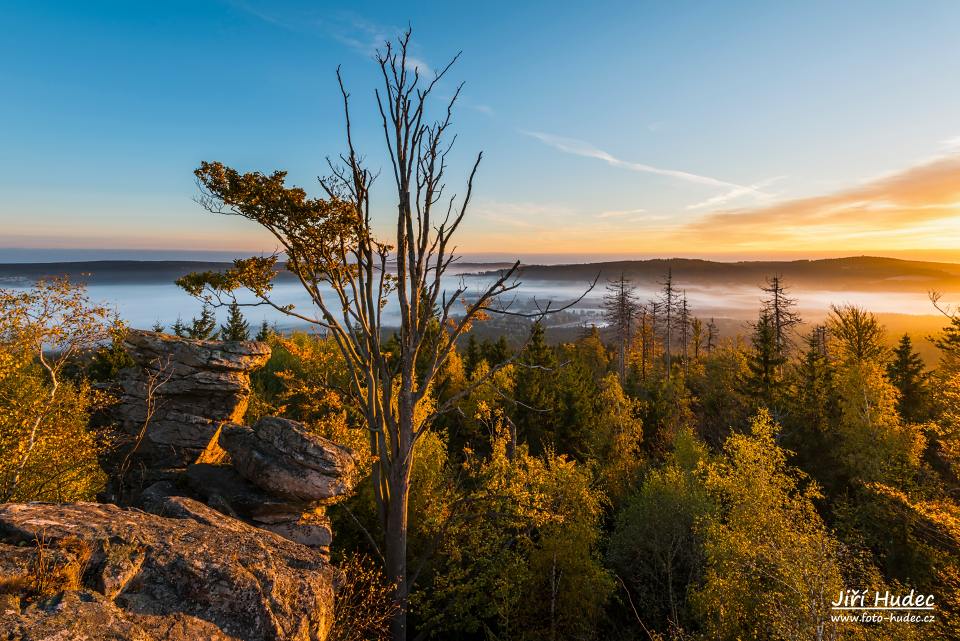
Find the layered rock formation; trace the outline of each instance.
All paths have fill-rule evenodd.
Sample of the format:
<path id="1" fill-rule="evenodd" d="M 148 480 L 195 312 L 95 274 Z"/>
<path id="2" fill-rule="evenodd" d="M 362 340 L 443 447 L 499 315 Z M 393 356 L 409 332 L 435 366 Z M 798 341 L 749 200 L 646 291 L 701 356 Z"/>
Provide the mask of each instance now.
<path id="1" fill-rule="evenodd" d="M 272 352 L 267 344 L 253 341 L 231 342 L 194 340 L 140 330 L 129 330 L 123 343 L 137 365 L 122 371 L 117 382 L 120 401 L 111 410 L 109 420 L 118 426 L 125 443 L 116 452 L 112 465 L 123 478 L 116 480 L 128 487 L 144 487 L 155 481 L 175 477 L 197 458 L 223 423 L 241 421 L 251 392 L 250 373 L 265 364 Z"/>
<path id="2" fill-rule="evenodd" d="M 142 641 L 183 641 L 203 639 L 222 641 L 323 641 L 332 623 L 332 570 L 322 557 L 305 547 L 237 521 L 189 498 L 153 496 L 146 504 L 162 516 L 100 504 L 0 504 L 0 584 L 23 585 L 27 593 L 44 578 L 48 584 L 29 601 L 8 593 L 0 602 L 0 639 L 36 640 L 47 639 Z M 56 575 L 59 551 L 74 565 L 70 581 L 65 585 L 49 584 Z M 37 563 L 37 554 L 44 554 L 45 563 Z M 44 550 L 40 552 L 34 543 L 42 540 Z"/>
<path id="3" fill-rule="evenodd" d="M 356 468 L 352 452 L 309 432 L 300 422 L 268 416 L 249 428 L 241 423 L 250 393 L 250 372 L 266 363 L 271 351 L 265 343 L 200 341 L 132 329 L 124 342 L 138 366 L 123 371 L 120 378 L 121 401 L 113 410 L 113 419 L 129 442 L 115 457 L 111 500 L 142 507 L 153 498 L 141 496 L 141 492 L 188 493 L 221 512 L 329 555 L 332 534 L 325 507 L 345 496 L 354 487 Z"/>
<path id="4" fill-rule="evenodd" d="M 324 507 L 344 497 L 353 487 L 356 474 L 355 460 L 350 450 L 309 432 L 302 424 L 291 420 L 268 416 L 251 427 L 235 424 L 222 426 L 217 443 L 223 454 L 218 456 L 212 445 L 205 458 L 220 464 L 201 463 L 190 467 L 187 472 L 191 485 L 210 505 L 244 519 L 257 526 L 328 554 L 332 535 Z M 223 465 L 229 459 L 230 467 Z"/>
<path id="5" fill-rule="evenodd" d="M 138 507 L 132 510 L 109 504 L 0 504 L 0 640 L 52 640 L 183 641 L 203 638 L 215 641 L 324 641 L 332 621 L 333 578 L 328 560 L 332 534 L 324 509 L 350 492 L 357 478 L 353 452 L 315 435 L 295 421 L 268 416 L 250 427 L 241 424 L 250 393 L 250 372 L 266 363 L 271 350 L 263 343 L 198 341 L 133 330 L 124 342 L 138 366 L 122 371 L 117 389 L 120 399 L 108 419 L 120 429 L 122 446 L 107 466 L 114 475 L 108 500 Z"/>

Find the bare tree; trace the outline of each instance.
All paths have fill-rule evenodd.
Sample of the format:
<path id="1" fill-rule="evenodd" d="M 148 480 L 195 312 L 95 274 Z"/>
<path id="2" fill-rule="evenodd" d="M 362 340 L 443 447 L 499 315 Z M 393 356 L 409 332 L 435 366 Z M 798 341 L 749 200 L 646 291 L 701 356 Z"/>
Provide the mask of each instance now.
<path id="1" fill-rule="evenodd" d="M 666 366 L 666 375 L 668 379 L 671 377 L 673 332 L 676 321 L 677 292 L 673 282 L 671 267 L 667 273 L 662 284 L 660 303 L 665 316 L 664 321 L 664 350 Z"/>
<path id="2" fill-rule="evenodd" d="M 651 322 L 652 314 L 646 306 L 640 306 L 638 314 L 639 320 L 640 363 L 640 380 L 646 382 L 647 364 L 650 359 L 650 354 L 653 341 L 649 339 L 652 332 Z"/>
<path id="3" fill-rule="evenodd" d="M 701 352 L 704 346 L 704 326 L 702 320 L 698 317 L 693 317 L 690 324 L 691 330 L 691 343 L 693 360 L 699 361 Z"/>
<path id="4" fill-rule="evenodd" d="M 626 379 L 626 372 L 627 350 L 631 343 L 635 320 L 639 306 L 635 292 L 630 281 L 622 273 L 618 279 L 610 281 L 607 285 L 603 301 L 604 311 L 604 316 L 609 328 L 613 331 L 618 350 L 618 358 L 619 372 L 621 383 Z"/>
<path id="5" fill-rule="evenodd" d="M 227 272 L 190 274 L 177 282 L 192 294 L 226 304 L 222 297 L 242 287 L 253 293 L 259 305 L 269 306 L 325 332 L 344 355 L 350 387 L 348 397 L 367 424 L 373 456 L 373 491 L 384 539 L 385 574 L 398 607 L 391 620 L 391 635 L 397 641 L 406 639 L 406 613 L 410 583 L 407 570 L 408 505 L 415 445 L 439 414 L 450 410 L 477 385 L 488 382 L 507 363 L 493 364 L 487 375 L 429 411 L 424 409 L 436 375 L 470 325 L 492 312 L 537 318 L 567 308 L 536 305 L 535 313 L 514 312 L 497 298 L 516 288 L 517 262 L 497 275 L 491 284 L 468 298 L 464 280 L 453 286 L 442 278 L 457 257 L 453 237 L 466 215 L 482 153 L 474 159 L 462 198 L 446 194 L 445 173 L 454 138 L 448 133 L 460 86 L 452 94 L 438 120 L 429 120 L 426 109 L 436 87 L 460 55 L 426 81 L 409 56 L 410 30 L 375 54 L 383 82 L 375 94 L 397 200 L 394 244 L 375 239 L 371 214 L 371 186 L 376 178 L 354 145 L 349 95 L 338 69 L 337 75 L 344 109 L 347 152 L 329 163 L 331 175 L 319 179 L 326 198 L 308 198 L 304 189 L 285 186 L 285 172 L 241 174 L 218 163 L 203 163 L 196 172 L 203 194 L 199 202 L 212 212 L 239 215 L 259 223 L 273 235 L 286 257 L 285 268 L 297 278 L 319 313 L 312 313 L 273 301 L 271 290 L 280 254 L 239 260 Z M 384 308 L 391 303 L 399 310 L 398 355 L 386 353 Z"/>
<path id="6" fill-rule="evenodd" d="M 691 324 L 691 317 L 687 300 L 686 292 L 684 289 L 678 301 L 677 314 L 677 323 L 680 337 L 682 356 L 682 361 L 684 372 L 687 372 L 687 364 L 689 353 L 689 347 Z"/>
<path id="7" fill-rule="evenodd" d="M 719 333 L 718 328 L 713 317 L 712 316 L 707 324 L 706 349 L 707 353 L 712 353 L 716 347 Z"/>
<path id="8" fill-rule="evenodd" d="M 165 361 L 161 361 L 159 357 L 153 360 L 150 367 L 143 368 L 146 379 L 144 386 L 144 418 L 136 435 L 133 435 L 132 442 L 124 444 L 126 448 L 126 452 L 113 474 L 116 480 L 115 502 L 122 505 L 129 499 L 127 484 L 133 459 L 138 453 L 154 416 L 163 402 L 160 396 L 161 389 L 170 381 L 174 372 L 169 355 Z M 141 473 L 140 484 L 142 490 L 143 477 Z"/>
<path id="9" fill-rule="evenodd" d="M 769 315 L 772 326 L 776 351 L 778 357 L 785 360 L 794 343 L 793 334 L 795 327 L 801 323 L 801 319 L 798 313 L 794 309 L 797 303 L 796 299 L 789 296 L 788 290 L 783 284 L 782 279 L 778 274 L 766 279 L 766 285 L 761 286 L 761 290 L 768 296 L 762 300 L 763 307 Z"/>
<path id="10" fill-rule="evenodd" d="M 657 351 L 657 347 L 659 332 L 662 322 L 662 306 L 659 300 L 654 299 L 649 301 L 647 306 L 650 313 L 650 348 L 649 352 L 651 367 L 651 373 L 655 374 L 656 370 L 655 365 L 658 356 Z"/>

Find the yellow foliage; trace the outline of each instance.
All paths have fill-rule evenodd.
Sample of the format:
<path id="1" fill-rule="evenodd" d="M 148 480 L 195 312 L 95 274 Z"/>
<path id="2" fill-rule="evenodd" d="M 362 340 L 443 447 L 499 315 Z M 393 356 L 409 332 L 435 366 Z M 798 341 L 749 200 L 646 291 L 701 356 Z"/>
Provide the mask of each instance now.
<path id="1" fill-rule="evenodd" d="M 0 501 L 52 500 L 59 501 L 91 499 L 105 481 L 96 458 L 108 446 L 104 437 L 88 430 L 89 413 L 107 400 L 104 394 L 92 389 L 84 379 L 69 379 L 63 371 L 75 357 L 106 341 L 118 325 L 106 308 L 90 304 L 83 289 L 64 280 L 39 281 L 33 288 L 22 290 L 0 290 Z"/>

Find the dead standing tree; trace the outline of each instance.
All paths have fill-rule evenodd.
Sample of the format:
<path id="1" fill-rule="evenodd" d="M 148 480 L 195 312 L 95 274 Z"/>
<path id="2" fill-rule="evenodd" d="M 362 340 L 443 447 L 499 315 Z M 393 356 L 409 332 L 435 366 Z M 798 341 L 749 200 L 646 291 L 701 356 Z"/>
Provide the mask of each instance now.
<path id="1" fill-rule="evenodd" d="M 475 158 L 463 198 L 445 196 L 444 176 L 453 139 L 447 135 L 459 89 L 453 93 L 440 120 L 429 121 L 425 110 L 434 88 L 456 61 L 456 57 L 427 83 L 408 57 L 410 30 L 375 55 L 382 74 L 382 87 L 375 92 L 398 200 L 394 245 L 374 238 L 370 192 L 375 176 L 354 147 L 349 96 L 338 70 L 345 117 L 347 152 L 330 164 L 331 176 L 319 179 L 327 197 L 312 200 L 303 189 L 285 186 L 286 172 L 241 174 L 219 163 L 203 163 L 195 173 L 204 194 L 200 201 L 209 211 L 243 216 L 271 231 L 286 257 L 285 268 L 296 276 L 320 314 L 311 314 L 275 302 L 270 295 L 280 255 L 237 260 L 230 271 L 190 274 L 177 282 L 191 294 L 225 304 L 223 295 L 235 303 L 234 290 L 245 287 L 258 299 L 253 305 L 266 305 L 323 330 L 334 341 L 345 358 L 350 385 L 347 396 L 367 422 L 375 462 L 372 473 L 375 499 L 385 542 L 385 573 L 395 590 L 396 612 L 391 622 L 392 637 L 398 641 L 406 639 L 408 501 L 415 444 L 440 413 L 450 410 L 469 388 L 427 413 L 422 411 L 436 375 L 453 350 L 458 337 L 489 312 L 538 317 L 566 308 L 539 307 L 533 315 L 512 312 L 498 302 L 498 297 L 516 288 L 517 262 L 482 291 L 466 300 L 466 284 L 451 287 L 441 280 L 457 257 L 451 241 L 466 214 L 481 153 Z M 391 301 L 399 309 L 399 357 L 386 353 L 384 310 Z M 483 384 L 508 363 L 500 363 L 475 385 Z"/>
<path id="2" fill-rule="evenodd" d="M 639 307 L 635 291 L 630 281 L 622 273 L 618 279 L 610 281 L 607 285 L 603 300 L 604 317 L 613 333 L 617 345 L 619 374 L 621 383 L 625 382 L 628 351 L 631 344 L 635 322 Z"/>
<path id="3" fill-rule="evenodd" d="M 779 358 L 785 360 L 793 346 L 793 333 L 802 320 L 798 313 L 794 309 L 797 304 L 797 300 L 789 296 L 789 292 L 782 282 L 782 276 L 775 275 L 766 279 L 766 284 L 761 286 L 761 290 L 768 296 L 762 300 L 763 309 L 769 314 L 773 328 L 775 348 Z M 779 369 L 782 371 L 782 364 Z"/>

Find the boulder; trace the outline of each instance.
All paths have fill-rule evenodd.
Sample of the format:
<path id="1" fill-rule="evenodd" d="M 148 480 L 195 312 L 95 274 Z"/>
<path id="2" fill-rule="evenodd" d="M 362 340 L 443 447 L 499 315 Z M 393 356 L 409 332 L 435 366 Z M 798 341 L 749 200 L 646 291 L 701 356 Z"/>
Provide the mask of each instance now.
<path id="1" fill-rule="evenodd" d="M 270 417 L 261 420 L 251 428 L 240 425 L 224 425 L 221 430 L 218 443 L 229 455 L 233 466 L 242 477 L 269 493 L 295 501 L 304 501 L 330 504 L 341 498 L 351 490 L 355 480 L 356 468 L 353 455 L 350 450 L 309 432 L 302 424 L 285 419 Z"/>
<path id="2" fill-rule="evenodd" d="M 33 602 L 1 602 L 0 639 L 96 639 L 185 641 L 195 639 L 258 641 L 323 641 L 332 622 L 332 569 L 320 554 L 311 549 L 229 517 L 186 497 L 165 497 L 157 491 L 151 495 L 150 508 L 163 514 L 153 514 L 102 504 L 0 504 L 0 572 L 0 579 L 6 583 L 32 570 L 28 551 L 37 539 L 54 548 L 66 541 L 89 551 L 78 585 L 64 586 L 59 592 Z"/>
<path id="3" fill-rule="evenodd" d="M 263 491 L 242 477 L 229 465 L 201 464 L 190 465 L 186 472 L 187 483 L 192 491 L 204 499 L 207 504 L 226 514 L 260 523 L 266 523 L 297 520 L 302 513 L 311 509 L 311 504 L 304 502 L 291 501 L 275 497 Z"/>
<path id="4" fill-rule="evenodd" d="M 311 547 L 316 548 L 326 554 L 329 554 L 329 547 L 332 541 L 332 533 L 330 520 L 321 510 L 317 512 L 301 514 L 296 520 L 291 521 L 267 523 L 260 526 L 261 528 L 278 534 L 292 541 Z"/>
<path id="5" fill-rule="evenodd" d="M 302 466 L 319 471 L 327 475 L 351 480 L 355 473 L 355 461 L 352 451 L 310 432 L 303 424 L 293 420 L 269 416 L 261 419 L 252 427 L 257 438 L 290 457 Z"/>

